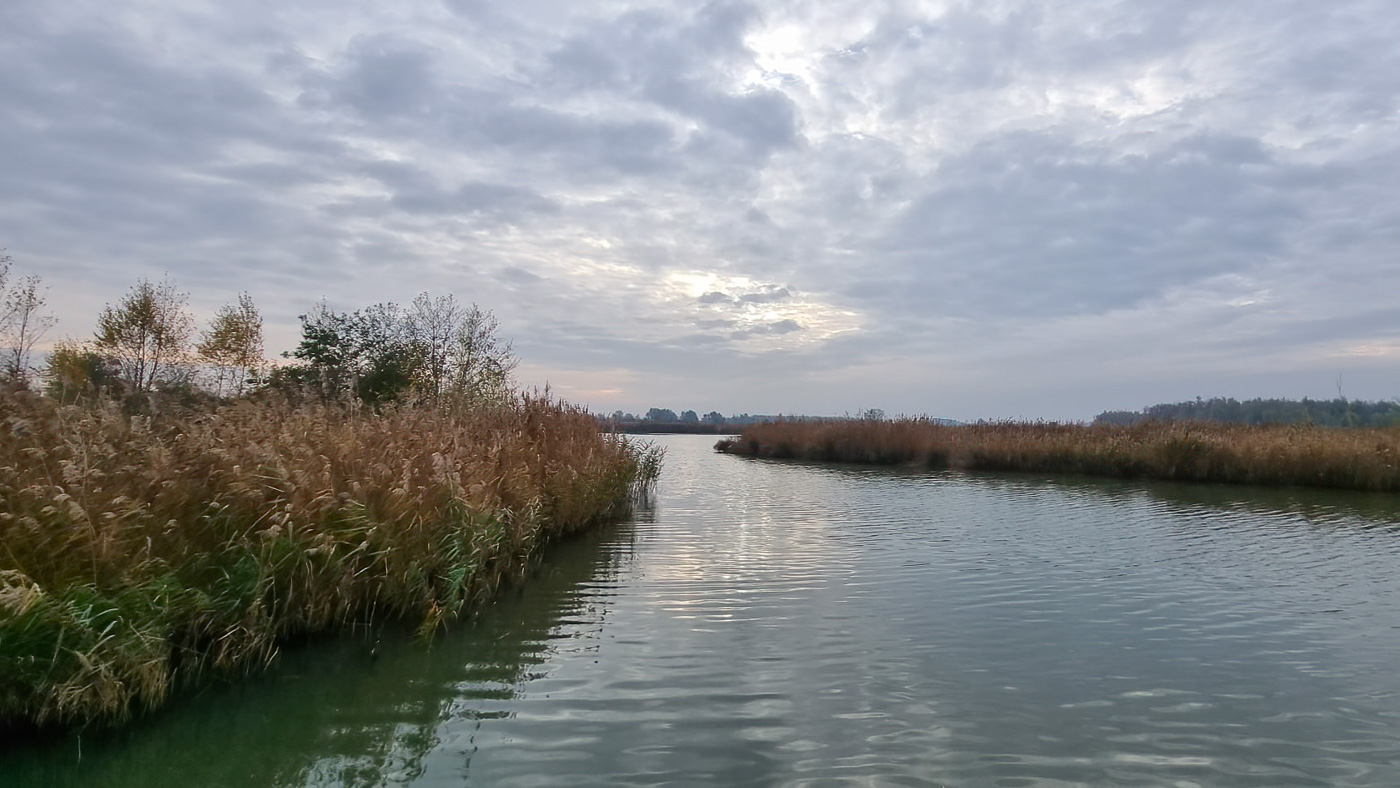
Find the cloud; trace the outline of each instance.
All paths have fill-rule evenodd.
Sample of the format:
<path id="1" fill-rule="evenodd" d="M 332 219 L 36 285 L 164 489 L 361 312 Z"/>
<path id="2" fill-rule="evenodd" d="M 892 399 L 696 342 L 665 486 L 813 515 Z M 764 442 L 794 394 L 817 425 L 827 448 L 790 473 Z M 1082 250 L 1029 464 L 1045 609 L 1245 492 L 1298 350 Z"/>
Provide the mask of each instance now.
<path id="1" fill-rule="evenodd" d="M 315 0 L 256 8 L 11 2 L 1 7 L 0 246 L 51 284 L 60 333 L 87 335 L 95 310 L 141 276 L 172 275 L 204 317 L 247 288 L 266 312 L 272 350 L 295 344 L 297 314 L 323 295 L 338 309 L 450 290 L 497 312 L 534 376 L 564 369 L 601 408 L 837 412 L 868 406 L 967 418 L 1004 415 L 1083 416 L 1175 395 L 1327 396 L 1343 371 L 1356 398 L 1400 395 L 1393 295 L 1400 287 L 1400 142 L 1400 11 L 1372 2 L 1237 4 L 1077 0 L 1051 7 L 1019 1 L 915 9 L 904 4 L 837 2 L 657 4 L 478 0 L 407 6 Z"/>

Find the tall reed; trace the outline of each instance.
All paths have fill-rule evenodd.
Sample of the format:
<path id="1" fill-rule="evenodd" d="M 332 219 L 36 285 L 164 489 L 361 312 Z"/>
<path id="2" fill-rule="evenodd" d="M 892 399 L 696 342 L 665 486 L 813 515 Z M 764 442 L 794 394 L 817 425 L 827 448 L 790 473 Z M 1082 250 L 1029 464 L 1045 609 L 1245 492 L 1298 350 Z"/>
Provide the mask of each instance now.
<path id="1" fill-rule="evenodd" d="M 718 442 L 716 449 L 743 456 L 889 464 L 912 463 L 936 468 L 1063 473 L 1248 484 L 1313 486 L 1361 490 L 1400 491 L 1400 428 L 1341 429 L 1301 425 L 1253 426 L 1200 422 L 1147 422 L 1128 426 L 1006 422 L 947 427 L 921 419 L 892 421 L 772 422 L 746 428 L 739 437 Z"/>
<path id="2" fill-rule="evenodd" d="M 592 415 L 544 397 L 522 396 L 504 405 L 456 410 L 405 406 L 372 413 L 345 407 L 242 401 L 205 414 L 161 418 L 125 415 L 115 403 L 73 407 L 18 391 L 0 395 L 0 722 L 51 724 L 113 722 L 162 703 L 175 688 L 211 675 L 255 671 L 271 661 L 286 638 L 379 617 L 409 619 L 428 633 L 521 569 L 525 558 L 546 539 L 620 516 L 658 473 L 659 452 L 599 433 Z"/>

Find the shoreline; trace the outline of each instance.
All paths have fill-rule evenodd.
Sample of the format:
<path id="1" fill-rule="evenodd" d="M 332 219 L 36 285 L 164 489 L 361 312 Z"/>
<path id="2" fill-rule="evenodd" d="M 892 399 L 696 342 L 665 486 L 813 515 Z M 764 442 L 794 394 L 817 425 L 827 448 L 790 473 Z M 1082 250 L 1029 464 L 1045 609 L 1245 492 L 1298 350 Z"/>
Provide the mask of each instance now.
<path id="1" fill-rule="evenodd" d="M 0 407 L 0 623 L 0 730 L 115 726 L 209 680 L 255 674 L 275 659 L 282 644 L 370 622 L 398 622 L 425 638 L 517 576 L 540 547 L 562 536 L 624 517 L 657 476 L 661 455 L 653 448 L 598 433 L 593 416 L 561 402 L 525 396 L 495 406 L 458 410 L 405 406 L 374 411 L 273 401 L 232 403 L 209 411 L 157 417 L 128 415 L 113 403 L 69 405 L 24 393 L 3 395 Z"/>
<path id="2" fill-rule="evenodd" d="M 1095 426 L 1013 422 L 949 426 L 918 420 L 810 424 L 775 422 L 745 428 L 738 437 L 717 442 L 716 451 L 749 458 L 794 459 L 875 465 L 911 465 L 939 469 L 1029 472 L 1121 478 L 1271 486 L 1301 486 L 1363 491 L 1400 492 L 1400 428 L 1334 428 L 1299 425 L 1250 426 L 1201 422 L 1151 422 L 1122 426 Z"/>

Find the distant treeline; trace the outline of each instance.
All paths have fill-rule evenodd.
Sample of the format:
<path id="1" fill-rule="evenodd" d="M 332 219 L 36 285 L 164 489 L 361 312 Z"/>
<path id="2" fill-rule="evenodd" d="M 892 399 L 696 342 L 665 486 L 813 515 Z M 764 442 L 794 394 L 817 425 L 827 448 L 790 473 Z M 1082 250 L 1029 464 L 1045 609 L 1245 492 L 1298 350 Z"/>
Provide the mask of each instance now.
<path id="1" fill-rule="evenodd" d="M 642 416 L 619 410 L 606 414 L 599 414 L 599 420 L 625 427 L 627 431 L 649 432 L 662 431 L 648 428 L 660 425 L 678 425 L 707 426 L 719 428 L 730 427 L 788 419 L 817 418 L 776 415 L 753 415 L 746 413 L 726 416 L 717 411 L 712 411 L 702 415 L 693 410 L 684 410 L 680 412 L 667 408 L 652 407 Z M 718 428 L 717 432 L 723 432 L 728 430 Z M 697 428 L 694 432 L 707 432 Z"/>
<path id="2" fill-rule="evenodd" d="M 863 411 L 859 415 L 827 416 L 743 414 L 726 416 L 714 410 L 702 416 L 690 409 L 677 414 L 674 410 L 662 408 L 650 408 L 645 416 L 640 417 L 628 412 L 618 411 L 597 417 L 601 427 L 607 431 L 634 434 L 672 433 L 730 435 L 750 425 L 770 423 L 808 423 L 813 424 L 836 423 L 856 420 L 867 421 L 881 421 L 886 418 L 884 411 L 876 409 Z M 946 425 L 957 425 L 957 421 L 924 417 L 925 421 Z"/>
<path id="3" fill-rule="evenodd" d="M 1330 400 L 1257 398 L 1241 402 L 1234 398 L 1215 398 L 1155 405 L 1136 411 L 1105 411 L 1094 418 L 1094 425 L 1128 425 L 1146 421 L 1206 421 L 1257 425 L 1264 424 L 1311 424 L 1321 426 L 1354 427 L 1379 427 L 1400 425 L 1400 403 L 1393 401 L 1369 402 L 1339 398 Z"/>
<path id="4" fill-rule="evenodd" d="M 823 417 L 752 415 L 747 413 L 725 416 L 717 412 L 711 412 L 701 417 L 694 411 L 683 411 L 680 415 L 669 409 L 651 408 L 644 418 L 620 411 L 597 416 L 600 426 L 604 431 L 632 434 L 650 434 L 665 433 L 722 435 L 734 433 L 748 425 L 777 421 L 823 421 L 832 419 Z"/>

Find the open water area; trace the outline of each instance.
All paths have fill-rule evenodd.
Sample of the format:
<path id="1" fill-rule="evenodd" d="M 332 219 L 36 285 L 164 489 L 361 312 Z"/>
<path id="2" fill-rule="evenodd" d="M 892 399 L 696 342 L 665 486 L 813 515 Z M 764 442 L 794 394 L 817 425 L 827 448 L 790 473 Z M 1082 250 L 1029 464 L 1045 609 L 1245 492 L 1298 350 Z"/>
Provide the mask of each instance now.
<path id="1" fill-rule="evenodd" d="M 633 519 L 547 549 L 526 580 L 425 646 L 397 632 L 358 631 L 286 650 L 272 671 L 244 682 L 211 687 L 112 734 L 90 733 L 0 750 L 0 786 L 1075 786 L 1397 786 L 1400 776 L 1400 496 L 888 469 L 749 460 L 713 453 L 714 436 L 656 436 L 668 453 L 654 501 Z"/>

